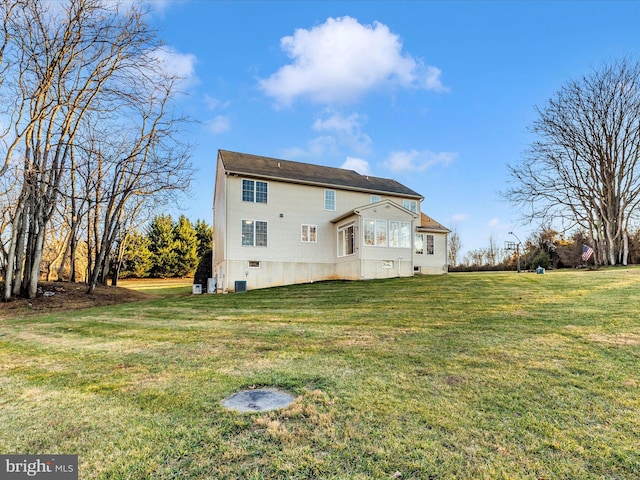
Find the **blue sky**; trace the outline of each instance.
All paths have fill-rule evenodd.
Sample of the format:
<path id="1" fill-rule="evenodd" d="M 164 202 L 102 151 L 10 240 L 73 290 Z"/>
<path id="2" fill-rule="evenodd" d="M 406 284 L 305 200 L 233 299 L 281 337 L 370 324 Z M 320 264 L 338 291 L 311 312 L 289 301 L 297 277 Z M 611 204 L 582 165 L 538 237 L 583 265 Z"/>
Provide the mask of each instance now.
<path id="1" fill-rule="evenodd" d="M 606 62 L 626 56 L 640 60 L 640 2 L 592 1 L 339 1 L 158 1 L 152 2 L 151 22 L 166 43 L 172 69 L 186 77 L 179 106 L 197 122 L 191 127 L 189 141 L 195 144 L 193 163 L 197 173 L 190 196 L 182 202 L 183 209 L 170 213 L 210 222 L 217 150 L 223 149 L 329 166 L 351 168 L 362 173 L 395 179 L 424 195 L 423 211 L 460 234 L 463 252 L 487 246 L 491 235 L 501 246 L 513 230 L 523 242 L 535 225 L 521 225 L 517 211 L 499 197 L 508 180 L 507 163 L 516 164 L 533 138 L 527 131 L 536 117 L 535 106 L 543 106 L 568 80 L 577 79 Z"/>

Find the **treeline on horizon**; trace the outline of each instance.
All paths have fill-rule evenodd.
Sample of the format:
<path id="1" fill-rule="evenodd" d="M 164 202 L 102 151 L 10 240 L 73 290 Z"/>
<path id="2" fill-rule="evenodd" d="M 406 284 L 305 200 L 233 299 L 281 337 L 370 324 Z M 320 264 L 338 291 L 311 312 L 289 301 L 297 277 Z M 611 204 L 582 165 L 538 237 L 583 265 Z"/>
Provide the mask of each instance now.
<path id="1" fill-rule="evenodd" d="M 596 249 L 585 232 L 579 231 L 565 238 L 562 234 L 552 228 L 546 227 L 532 234 L 519 246 L 520 268 L 524 270 L 534 270 L 540 267 L 547 269 L 578 268 L 596 268 L 600 265 L 596 261 L 597 251 L 586 261 L 582 259 L 583 245 Z M 487 246 L 467 252 L 461 259 L 449 258 L 449 272 L 517 270 L 518 252 L 512 249 L 507 249 L 499 245 L 492 235 Z M 629 251 L 628 264 L 640 264 L 640 229 L 629 233 Z"/>

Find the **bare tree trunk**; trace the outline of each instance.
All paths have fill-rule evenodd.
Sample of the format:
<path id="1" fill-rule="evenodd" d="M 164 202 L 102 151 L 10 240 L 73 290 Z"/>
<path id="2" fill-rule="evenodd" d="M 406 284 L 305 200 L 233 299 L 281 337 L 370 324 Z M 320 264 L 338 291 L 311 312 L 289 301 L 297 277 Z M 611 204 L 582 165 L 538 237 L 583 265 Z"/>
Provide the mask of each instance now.
<path id="1" fill-rule="evenodd" d="M 76 238 L 77 233 L 73 232 L 71 241 L 70 246 L 70 266 L 69 281 L 74 283 L 77 281 L 76 272 L 77 245 L 77 236 Z"/>
<path id="2" fill-rule="evenodd" d="M 14 287 L 16 283 L 16 276 L 21 275 L 22 259 L 17 253 L 22 251 L 21 244 L 24 230 L 26 229 L 24 212 L 25 206 L 25 200 L 23 195 L 20 195 L 17 207 L 13 219 L 13 227 L 9 244 L 6 266 L 4 274 L 5 283 L 4 286 L 3 301 L 9 301 L 14 293 Z"/>
<path id="3" fill-rule="evenodd" d="M 625 230 L 623 236 L 623 249 L 622 265 L 626 266 L 628 265 L 629 249 L 629 234 L 627 230 Z"/>

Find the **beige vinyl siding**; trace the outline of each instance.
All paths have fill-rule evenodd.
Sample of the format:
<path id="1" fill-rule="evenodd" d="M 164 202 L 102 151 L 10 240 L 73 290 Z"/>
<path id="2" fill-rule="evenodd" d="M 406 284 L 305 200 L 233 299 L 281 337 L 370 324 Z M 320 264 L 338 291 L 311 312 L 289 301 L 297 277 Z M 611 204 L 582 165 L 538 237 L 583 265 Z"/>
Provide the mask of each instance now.
<path id="1" fill-rule="evenodd" d="M 220 265 L 226 257 L 226 239 L 225 234 L 227 226 L 226 223 L 227 219 L 226 191 L 226 177 L 223 172 L 223 168 L 218 158 L 217 172 L 215 181 L 214 194 L 213 228 L 214 232 L 214 239 L 213 243 L 214 247 L 213 258 L 214 276 L 216 266 Z"/>
<path id="2" fill-rule="evenodd" d="M 242 202 L 242 177 L 229 176 L 227 182 L 227 193 L 228 209 L 234 212 L 233 218 L 238 220 L 227 223 L 227 250 L 229 259 L 240 259 L 252 257 L 250 249 L 261 249 L 253 256 L 260 256 L 259 260 L 282 262 L 299 262 L 334 263 L 337 257 L 336 244 L 336 225 L 330 222 L 338 214 L 370 202 L 370 193 L 336 190 L 336 211 L 328 211 L 324 209 L 325 188 L 273 181 L 268 182 L 269 195 L 267 204 Z M 268 247 L 242 247 L 241 242 L 241 218 L 268 222 Z M 302 224 L 317 225 L 317 242 L 300 242 L 300 230 Z M 402 203 L 402 199 L 394 199 L 398 203 Z"/>
<path id="3" fill-rule="evenodd" d="M 425 237 L 424 254 L 414 254 L 413 258 L 415 267 L 419 267 L 419 272 L 425 274 L 439 274 L 447 272 L 446 264 L 447 262 L 447 234 L 438 232 L 419 232 Z M 434 254 L 426 254 L 426 235 L 433 235 L 434 239 Z"/>

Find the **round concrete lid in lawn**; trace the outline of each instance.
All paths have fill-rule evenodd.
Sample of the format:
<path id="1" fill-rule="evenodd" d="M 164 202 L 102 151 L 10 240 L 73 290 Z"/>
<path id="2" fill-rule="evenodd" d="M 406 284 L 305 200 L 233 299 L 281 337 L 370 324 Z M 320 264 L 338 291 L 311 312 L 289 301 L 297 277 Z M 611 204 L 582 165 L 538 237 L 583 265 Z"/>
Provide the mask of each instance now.
<path id="1" fill-rule="evenodd" d="M 260 412 L 278 409 L 286 407 L 294 401 L 295 397 L 287 392 L 273 388 L 260 388 L 241 391 L 234 394 L 222 401 L 222 405 L 229 409 L 241 412 Z"/>

